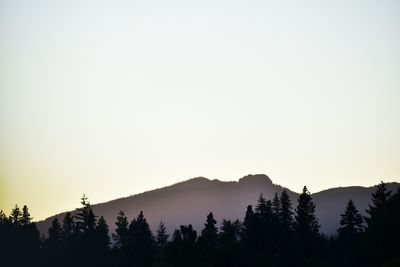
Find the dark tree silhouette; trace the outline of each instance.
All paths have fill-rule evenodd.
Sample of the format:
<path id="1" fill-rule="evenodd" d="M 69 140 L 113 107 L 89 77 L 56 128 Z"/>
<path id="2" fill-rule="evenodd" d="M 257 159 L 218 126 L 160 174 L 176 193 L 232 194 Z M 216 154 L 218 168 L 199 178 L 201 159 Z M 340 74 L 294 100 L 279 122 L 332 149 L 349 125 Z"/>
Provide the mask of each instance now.
<path id="1" fill-rule="evenodd" d="M 298 204 L 296 210 L 294 228 L 297 234 L 303 237 L 315 236 L 319 235 L 319 224 L 317 219 L 315 215 L 315 204 L 313 203 L 311 195 L 306 186 L 304 186 L 303 190 L 299 197 Z"/>
<path id="2" fill-rule="evenodd" d="M 137 218 L 132 220 L 129 226 L 129 239 L 130 237 L 129 243 L 130 251 L 132 255 L 132 264 L 139 266 L 151 266 L 153 261 L 155 245 L 154 243 L 154 239 L 150 230 L 149 225 L 144 217 L 143 213 L 141 210 Z"/>
<path id="3" fill-rule="evenodd" d="M 20 221 L 21 225 L 29 225 L 31 223 L 31 219 L 32 219 L 30 215 L 29 211 L 26 205 L 24 205 L 22 211 L 22 215 Z"/>
<path id="4" fill-rule="evenodd" d="M 384 206 L 385 205 L 387 200 L 391 194 L 391 190 L 390 192 L 386 187 L 386 185 L 382 180 L 381 183 L 377 186 L 376 190 L 372 195 L 372 205 L 369 204 L 369 209 L 365 210 L 369 215 L 369 217 L 365 217 L 365 222 L 366 220 L 368 227 L 372 223 L 373 223 L 374 218 L 378 217 L 383 210 Z"/>
<path id="5" fill-rule="evenodd" d="M 375 207 L 379 207 L 379 209 L 374 209 L 373 216 L 371 216 L 370 224 L 366 230 L 365 235 L 363 240 L 364 254 L 368 260 L 367 259 L 368 266 L 400 266 L 400 252 L 399 248 L 400 232 L 400 187 L 393 196 L 388 197 L 388 192 L 381 182 L 373 196 Z M 380 198 L 380 201 L 375 201 Z"/>
<path id="6" fill-rule="evenodd" d="M 293 221 L 293 213 L 292 206 L 289 195 L 287 193 L 286 189 L 284 189 L 281 194 L 280 197 L 280 210 L 279 214 L 281 226 L 282 229 L 287 232 L 291 230 L 292 229 Z"/>
<path id="7" fill-rule="evenodd" d="M 61 243 L 63 239 L 63 231 L 61 226 L 57 218 L 55 218 L 52 222 L 52 223 L 49 229 L 48 230 L 48 241 L 51 246 L 61 244 Z"/>
<path id="8" fill-rule="evenodd" d="M 0 210 L 0 240 L 1 266 L 83 266 L 109 267 L 120 266 L 178 266 L 193 266 L 197 267 L 208 266 L 228 267 L 259 266 L 400 266 L 400 252 L 398 248 L 400 237 L 400 188 L 392 196 L 382 182 L 372 195 L 372 203 L 369 208 L 369 222 L 365 228 L 361 227 L 363 219 L 350 199 L 340 219 L 340 227 L 337 234 L 328 239 L 319 233 L 319 225 L 315 214 L 315 207 L 311 195 L 305 186 L 299 197 L 294 219 L 290 199 L 287 191 L 283 190 L 279 198 L 276 193 L 272 201 L 266 199 L 260 194 L 254 212 L 251 205 L 247 207 L 243 223 L 236 221 L 223 220 L 219 234 L 213 214 L 209 213 L 199 238 L 191 225 L 182 225 L 174 233 L 169 243 L 165 223 L 161 222 L 154 238 L 142 211 L 130 223 L 122 210 L 118 215 L 116 222 L 116 231 L 113 237 L 115 244 L 111 249 L 108 225 L 102 215 L 98 219 L 86 197 L 82 198 L 82 207 L 71 213 L 64 215 L 62 227 L 57 219 L 53 220 L 48 230 L 48 237 L 39 238 L 39 234 L 26 206 L 21 209 L 16 205 L 8 217 Z"/>
<path id="9" fill-rule="evenodd" d="M 219 239 L 221 244 L 225 246 L 230 246 L 235 245 L 239 242 L 241 233 L 242 231 L 242 224 L 239 220 L 235 220 L 233 223 L 229 220 L 224 219 L 222 223 L 221 230 L 219 234 Z"/>
<path id="10" fill-rule="evenodd" d="M 115 232 L 117 233 L 112 235 L 115 242 L 115 246 L 118 247 L 126 247 L 129 239 L 129 234 L 128 227 L 129 223 L 128 220 L 123 211 L 120 211 L 117 217 L 117 221 L 115 222 L 116 228 Z"/>
<path id="11" fill-rule="evenodd" d="M 15 205 L 15 207 L 13 208 L 9 217 L 9 221 L 10 220 L 12 224 L 16 225 L 20 225 L 21 224 L 22 214 L 18 206 L 19 205 Z"/>
<path id="12" fill-rule="evenodd" d="M 212 212 L 211 212 L 207 215 L 207 219 L 203 229 L 201 233 L 200 241 L 204 246 L 209 247 L 215 247 L 218 235 L 218 230 L 216 226 L 217 222 L 214 218 Z"/>
<path id="13" fill-rule="evenodd" d="M 75 227 L 75 225 L 72 214 L 69 212 L 67 212 L 63 220 L 63 224 L 62 228 L 65 240 L 68 241 L 71 239 L 74 233 Z"/>
<path id="14" fill-rule="evenodd" d="M 355 238 L 362 230 L 363 219 L 362 217 L 359 213 L 352 200 L 349 200 L 345 211 L 344 214 L 341 214 L 341 218 L 340 223 L 341 227 L 337 230 L 339 234 L 339 237 L 346 240 L 350 240 Z"/>
<path id="15" fill-rule="evenodd" d="M 88 233 L 93 232 L 96 226 L 96 216 L 95 216 L 91 207 L 90 203 L 85 195 L 82 196 L 81 201 L 82 207 L 78 209 L 77 208 L 77 212 L 74 217 L 76 222 L 76 229 L 82 233 Z"/>
<path id="16" fill-rule="evenodd" d="M 162 248 L 166 246 L 168 239 L 169 235 L 167 234 L 165 224 L 161 221 L 158 228 L 156 238 L 157 246 L 160 248 Z"/>

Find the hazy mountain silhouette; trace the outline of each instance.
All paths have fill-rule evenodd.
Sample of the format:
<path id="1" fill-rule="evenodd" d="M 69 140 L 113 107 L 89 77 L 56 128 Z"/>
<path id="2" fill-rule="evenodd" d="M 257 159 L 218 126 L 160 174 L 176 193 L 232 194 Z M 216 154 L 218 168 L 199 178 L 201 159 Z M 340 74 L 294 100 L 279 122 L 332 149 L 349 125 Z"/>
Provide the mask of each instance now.
<path id="1" fill-rule="evenodd" d="M 182 224 L 192 224 L 195 229 L 199 231 L 203 228 L 206 217 L 209 212 L 213 212 L 219 227 L 222 219 L 243 220 L 247 205 L 255 205 L 260 192 L 267 199 L 272 199 L 275 192 L 281 193 L 284 187 L 272 183 L 271 179 L 263 174 L 245 176 L 237 181 L 225 182 L 217 180 L 212 180 L 202 177 L 195 178 L 166 187 L 131 196 L 93 205 L 93 212 L 99 216 L 104 216 L 112 233 L 115 228 L 115 222 L 119 211 L 123 210 L 130 220 L 135 217 L 142 210 L 154 233 L 161 219 L 165 224 L 170 234 Z M 365 210 L 370 202 L 374 187 L 366 187 L 355 186 L 351 187 L 342 187 L 329 189 L 313 194 L 313 198 L 316 205 L 316 214 L 321 225 L 321 232 L 327 234 L 335 233 L 339 225 L 340 215 L 344 210 L 349 199 L 351 198 L 361 214 L 365 215 Z M 47 234 L 47 230 L 56 216 L 61 222 L 66 213 L 62 213 L 38 222 L 37 226 L 41 233 Z M 297 205 L 298 194 L 286 188 L 295 209 Z M 399 187 L 400 183 L 387 183 L 388 189 L 394 191 Z"/>

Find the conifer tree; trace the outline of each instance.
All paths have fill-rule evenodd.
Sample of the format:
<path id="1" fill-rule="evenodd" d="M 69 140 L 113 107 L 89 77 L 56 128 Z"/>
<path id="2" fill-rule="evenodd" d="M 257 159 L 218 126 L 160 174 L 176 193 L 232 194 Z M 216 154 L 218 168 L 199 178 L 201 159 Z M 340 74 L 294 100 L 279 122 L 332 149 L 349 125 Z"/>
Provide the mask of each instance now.
<path id="1" fill-rule="evenodd" d="M 16 206 L 12 209 L 9 219 L 14 225 L 20 225 L 21 220 L 22 218 L 22 214 L 18 206 L 19 205 L 14 205 Z"/>
<path id="2" fill-rule="evenodd" d="M 166 229 L 165 224 L 161 221 L 159 224 L 158 230 L 157 231 L 156 240 L 158 247 L 162 248 L 166 246 L 168 239 L 169 235 L 166 233 Z"/>
<path id="3" fill-rule="evenodd" d="M 272 211 L 274 216 L 278 218 L 279 218 L 280 210 L 280 201 L 277 193 L 275 193 L 272 203 Z"/>
<path id="4" fill-rule="evenodd" d="M 368 226 L 370 226 L 371 222 L 381 213 L 387 201 L 387 200 L 391 194 L 391 190 L 390 192 L 386 187 L 386 185 L 382 180 L 381 182 L 377 187 L 374 193 L 372 193 L 372 205 L 369 204 L 369 209 L 365 210 L 369 215 L 369 217 L 365 217 L 365 221 L 367 222 Z"/>
<path id="5" fill-rule="evenodd" d="M 129 238 L 128 224 L 129 226 L 128 220 L 123 211 L 120 211 L 117 217 L 117 221 L 115 223 L 116 227 L 117 226 L 115 231 L 116 233 L 117 234 L 113 234 L 113 238 L 115 242 L 116 240 L 115 246 L 117 247 L 121 247 L 126 246 Z"/>
<path id="6" fill-rule="evenodd" d="M 97 243 L 102 251 L 105 252 L 107 252 L 109 247 L 110 241 L 109 233 L 109 229 L 107 224 L 106 221 L 103 216 L 101 216 L 98 221 L 96 228 L 96 237 L 98 241 Z"/>
<path id="7" fill-rule="evenodd" d="M 264 198 L 262 193 L 261 192 L 257 201 L 257 204 L 255 208 L 255 212 L 260 213 L 258 214 L 263 214 L 267 213 L 267 200 Z"/>
<path id="8" fill-rule="evenodd" d="M 63 221 L 62 230 L 64 235 L 64 239 L 67 241 L 71 238 L 74 232 L 75 226 L 75 225 L 72 214 L 69 212 L 68 211 L 63 219 Z"/>
<path id="9" fill-rule="evenodd" d="M 226 246 L 237 244 L 239 240 L 241 234 L 242 226 L 241 222 L 239 220 L 235 220 L 233 223 L 229 220 L 224 219 L 222 223 L 221 230 L 219 234 L 219 239 L 222 244 Z"/>
<path id="10" fill-rule="evenodd" d="M 294 228 L 295 228 L 296 233 L 302 236 L 315 236 L 319 235 L 319 224 L 317 219 L 315 215 L 315 205 L 312 200 L 311 194 L 304 185 L 303 190 L 299 197 L 298 201 L 298 205 L 296 211 Z"/>
<path id="11" fill-rule="evenodd" d="M 359 213 L 352 200 L 350 199 L 348 203 L 345 211 L 344 214 L 341 214 L 341 218 L 340 223 L 341 227 L 337 230 L 340 238 L 348 240 L 349 239 L 353 239 L 356 235 L 362 231 L 362 227 L 363 219 L 361 215 Z"/>
<path id="12" fill-rule="evenodd" d="M 77 230 L 84 233 L 93 232 L 96 226 L 96 216 L 95 216 L 91 207 L 90 203 L 85 195 L 81 198 L 81 201 L 82 207 L 77 210 L 79 211 L 75 214 L 76 224 Z"/>
<path id="13" fill-rule="evenodd" d="M 48 233 L 49 237 L 48 238 L 48 242 L 53 245 L 61 243 L 63 238 L 63 233 L 62 228 L 57 218 L 55 218 L 52 222 L 52 223 L 49 229 L 48 228 Z"/>
<path id="14" fill-rule="evenodd" d="M 129 226 L 129 246 L 133 254 L 132 257 L 132 261 L 133 265 L 142 266 L 151 266 L 153 261 L 154 251 L 154 239 L 150 229 L 149 225 L 143 215 L 143 211 L 140 212 L 137 218 L 132 220 Z"/>
<path id="15" fill-rule="evenodd" d="M 26 205 L 24 205 L 22 211 L 22 215 L 20 221 L 22 226 L 23 225 L 27 225 L 31 223 L 31 219 L 32 219 L 30 215 L 29 211 Z"/>
<path id="16" fill-rule="evenodd" d="M 280 197 L 280 208 L 279 215 L 280 219 L 281 227 L 283 230 L 290 231 L 292 227 L 293 223 L 293 215 L 292 206 L 289 195 L 287 193 L 286 189 L 284 189 L 281 194 Z"/>
<path id="17" fill-rule="evenodd" d="M 213 214 L 211 211 L 207 216 L 207 219 L 201 234 L 201 239 L 203 244 L 209 247 L 214 247 L 216 243 L 218 235 L 218 230 L 216 226 L 217 221 L 214 219 Z"/>

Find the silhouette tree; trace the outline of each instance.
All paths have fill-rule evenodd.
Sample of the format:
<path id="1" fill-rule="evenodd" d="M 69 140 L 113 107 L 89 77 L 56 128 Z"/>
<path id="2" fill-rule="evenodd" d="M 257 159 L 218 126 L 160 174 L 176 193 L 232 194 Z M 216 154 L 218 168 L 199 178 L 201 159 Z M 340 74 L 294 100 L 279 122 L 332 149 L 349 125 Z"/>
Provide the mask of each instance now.
<path id="1" fill-rule="evenodd" d="M 130 250 L 132 254 L 132 264 L 139 266 L 151 266 L 153 261 L 154 253 L 154 239 L 151 232 L 148 224 L 141 210 L 137 218 L 132 220 L 129 226 L 129 235 L 130 239 L 129 242 Z"/>
<path id="2" fill-rule="evenodd" d="M 293 215 L 292 206 L 289 195 L 287 193 L 286 189 L 284 189 L 281 194 L 280 197 L 280 207 L 279 216 L 282 230 L 288 232 L 292 229 L 293 221 Z"/>
<path id="3" fill-rule="evenodd" d="M 63 224 L 62 228 L 64 236 L 65 241 L 69 241 L 72 237 L 74 233 L 75 227 L 75 225 L 72 214 L 69 212 L 68 211 L 63 219 Z"/>
<path id="4" fill-rule="evenodd" d="M 317 219 L 315 215 L 315 205 L 312 200 L 311 194 L 304 185 L 303 190 L 299 197 L 298 204 L 296 209 L 295 220 L 294 228 L 297 234 L 304 237 L 311 236 L 315 236 L 319 235 L 319 224 Z"/>
<path id="5" fill-rule="evenodd" d="M 44 248 L 45 252 L 44 265 L 47 266 L 53 266 L 56 261 L 60 266 L 67 266 L 66 260 L 66 251 L 64 245 L 64 236 L 62 227 L 56 217 L 52 222 L 52 223 L 48 230 L 48 238 L 44 242 Z"/>
<path id="6" fill-rule="evenodd" d="M 22 217 L 22 214 L 18 206 L 19 205 L 15 205 L 15 207 L 13 208 L 9 217 L 10 222 L 14 224 L 15 225 L 20 225 Z"/>
<path id="7" fill-rule="evenodd" d="M 76 220 L 76 229 L 82 233 L 88 233 L 93 232 L 96 226 L 96 216 L 95 216 L 91 207 L 90 203 L 85 195 L 82 196 L 81 201 L 82 207 L 78 209 L 77 208 L 77 212 L 74 217 Z"/>
<path id="8" fill-rule="evenodd" d="M 277 193 L 275 193 L 274 196 L 272 203 L 272 211 L 274 224 L 278 224 L 280 220 L 280 212 L 281 208 L 280 205 L 280 201 Z"/>
<path id="9" fill-rule="evenodd" d="M 128 226 L 129 225 L 128 220 L 123 211 L 120 211 L 117 217 L 117 221 L 115 222 L 116 228 L 115 232 L 117 233 L 112 235 L 115 242 L 115 246 L 118 247 L 126 247 L 129 239 L 129 235 Z"/>
<path id="10" fill-rule="evenodd" d="M 391 196 L 386 199 L 384 197 L 388 192 L 383 188 L 381 183 L 381 188 L 379 189 L 382 201 L 378 202 L 384 205 L 379 207 L 379 210 L 374 210 L 376 211 L 371 218 L 370 224 L 366 230 L 363 240 L 364 254 L 367 259 L 368 266 L 400 266 L 400 252 L 399 248 L 400 232 L 400 188 Z M 377 194 L 374 194 L 372 198 L 377 199 Z"/>
<path id="11" fill-rule="evenodd" d="M 383 210 L 384 206 L 385 205 L 387 200 L 391 194 L 391 190 L 390 192 L 386 187 L 386 185 L 382 180 L 381 183 L 377 186 L 376 190 L 372 195 L 372 201 L 373 205 L 369 205 L 369 209 L 365 210 L 369 215 L 369 217 L 365 217 L 365 222 L 366 220 L 368 227 L 372 223 L 375 217 L 378 217 Z"/>
<path id="12" fill-rule="evenodd" d="M 20 221 L 21 225 L 29 225 L 31 223 L 31 219 L 32 219 L 28 210 L 27 206 L 25 205 L 24 204 L 22 211 L 22 215 Z"/>
<path id="13" fill-rule="evenodd" d="M 260 214 L 265 214 L 269 211 L 266 210 L 268 209 L 267 204 L 267 200 L 264 198 L 262 193 L 261 192 L 258 198 L 257 203 L 257 204 L 255 208 L 255 212 L 259 213 Z"/>
<path id="14" fill-rule="evenodd" d="M 337 230 L 339 234 L 339 237 L 346 240 L 351 240 L 355 238 L 357 234 L 361 232 L 362 230 L 363 217 L 360 215 L 352 200 L 350 199 L 348 203 L 345 211 L 344 214 L 341 214 L 341 218 L 340 223 L 341 227 Z"/>
<path id="15" fill-rule="evenodd" d="M 166 229 L 165 224 L 161 221 L 159 224 L 158 231 L 157 229 L 156 241 L 159 248 L 164 248 L 166 246 L 168 239 L 169 235 L 166 233 Z"/>
<path id="16" fill-rule="evenodd" d="M 233 223 L 229 220 L 224 219 L 222 223 L 221 230 L 219 234 L 219 238 L 220 242 L 223 246 L 230 246 L 235 245 L 239 242 L 242 229 L 243 226 L 239 220 L 235 220 Z"/>
<path id="17" fill-rule="evenodd" d="M 109 248 L 110 240 L 109 233 L 109 229 L 107 224 L 106 221 L 103 216 L 101 216 L 98 221 L 96 229 L 96 235 L 98 240 L 97 244 L 100 245 L 100 249 L 104 251 L 102 252 L 107 252 Z"/>
<path id="18" fill-rule="evenodd" d="M 52 222 L 52 223 L 49 229 L 48 230 L 48 242 L 53 246 L 61 243 L 63 239 L 63 231 L 61 226 L 57 218 L 55 218 Z"/>
<path id="19" fill-rule="evenodd" d="M 216 226 L 217 221 L 214 219 L 212 211 L 207 215 L 207 219 L 203 229 L 201 235 L 200 239 L 202 244 L 207 247 L 215 247 L 218 235 L 218 230 Z"/>
<path id="20" fill-rule="evenodd" d="M 108 266 L 109 264 L 109 247 L 110 243 L 109 230 L 107 223 L 103 216 L 101 216 L 98 221 L 95 231 L 95 239 L 96 241 L 93 248 L 95 258 L 92 261 L 97 262 L 96 266 Z"/>

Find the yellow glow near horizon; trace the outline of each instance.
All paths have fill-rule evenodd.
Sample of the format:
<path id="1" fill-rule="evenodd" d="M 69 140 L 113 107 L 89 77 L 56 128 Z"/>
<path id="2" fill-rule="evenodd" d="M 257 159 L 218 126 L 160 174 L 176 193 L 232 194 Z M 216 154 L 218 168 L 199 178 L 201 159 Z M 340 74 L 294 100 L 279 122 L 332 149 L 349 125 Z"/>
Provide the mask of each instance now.
<path id="1" fill-rule="evenodd" d="M 381 181 L 400 181 L 400 30 L 400 3 L 396 1 L 309 1 L 298 3 L 268 1 L 248 2 L 162 0 L 140 1 L 2 1 L 0 5 L 0 207 L 7 214 L 15 204 L 27 204 L 36 220 L 78 207 L 81 194 L 86 193 L 93 204 L 168 185 L 197 176 L 223 180 L 236 180 L 249 173 L 265 173 L 275 182 L 298 192 L 305 183 L 312 192 L 332 187 L 352 185 L 370 186 Z"/>

